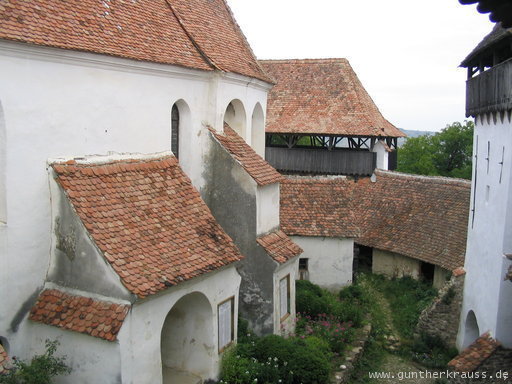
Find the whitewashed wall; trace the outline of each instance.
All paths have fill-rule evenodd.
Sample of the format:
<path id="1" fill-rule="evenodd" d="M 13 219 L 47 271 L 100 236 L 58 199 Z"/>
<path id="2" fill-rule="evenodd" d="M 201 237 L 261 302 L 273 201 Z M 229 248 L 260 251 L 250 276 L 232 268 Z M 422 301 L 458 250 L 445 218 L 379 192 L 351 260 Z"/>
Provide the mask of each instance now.
<path id="1" fill-rule="evenodd" d="M 409 276 L 417 279 L 420 275 L 420 269 L 421 263 L 419 260 L 410 258 L 402 255 L 377 249 L 373 248 L 372 272 L 378 274 L 382 274 L 389 277 L 398 277 Z"/>
<path id="2" fill-rule="evenodd" d="M 468 344 L 471 340 L 464 340 L 466 333 L 466 320 L 470 311 L 474 311 L 480 334 L 489 331 L 507 347 L 512 347 L 512 307 L 510 303 L 512 299 L 512 283 L 504 280 L 505 271 L 510 263 L 503 255 L 512 251 L 512 219 L 511 181 L 512 177 L 512 123 L 506 115 L 503 121 L 500 116 L 495 119 L 491 115 L 480 117 L 476 120 L 473 147 L 474 155 L 478 155 L 478 161 L 473 163 L 473 181 L 470 208 L 474 213 L 470 210 L 465 268 L 466 275 L 463 304 L 457 346 L 461 347 Z M 475 168 L 478 174 L 475 179 Z"/>
<path id="3" fill-rule="evenodd" d="M 129 315 L 119 335 L 120 342 L 123 347 L 121 351 L 122 357 L 123 375 L 122 382 L 128 384 L 151 383 L 162 384 L 161 335 L 165 319 L 167 315 L 180 298 L 192 293 L 199 293 L 207 299 L 211 307 L 211 327 L 213 331 L 209 340 L 197 340 L 193 343 L 181 346 L 183 355 L 192 354 L 194 348 L 202 348 L 204 342 L 210 350 L 209 361 L 193 360 L 198 370 L 208 366 L 209 371 L 202 379 L 214 378 L 218 375 L 221 356 L 218 352 L 218 336 L 217 305 L 227 299 L 234 296 L 235 314 L 238 312 L 238 292 L 241 279 L 234 267 L 229 267 L 222 270 L 181 284 L 167 293 L 148 299 L 136 304 Z M 235 338 L 237 331 L 237 319 L 235 315 Z"/>
<path id="4" fill-rule="evenodd" d="M 203 169 L 207 148 L 205 123 L 222 130 L 222 117 L 230 100 L 239 98 L 247 111 L 252 111 L 257 103 L 266 106 L 266 95 L 269 85 L 257 80 L 235 75 L 199 71 L 164 65 L 127 60 L 113 57 L 34 46 L 2 41 L 0 47 L 0 98 L 3 114 L 0 119 L 0 136 L 3 123 L 5 130 L 5 156 L 0 152 L 0 174 L 5 169 L 5 197 L 6 227 L 0 228 L 1 272 L 2 291 L 8 291 L 13 294 L 0 295 L 0 307 L 4 308 L 0 314 L 0 336 L 9 339 L 14 354 L 21 355 L 27 348 L 18 329 L 38 290 L 42 286 L 48 265 L 50 248 L 50 197 L 45 167 L 48 158 L 82 156 L 92 154 L 106 154 L 110 151 L 152 153 L 170 149 L 170 118 L 172 105 L 178 101 L 185 125 L 180 133 L 180 162 L 196 187 L 200 189 L 204 186 Z M 247 116 L 250 134 L 251 113 Z"/>
<path id="5" fill-rule="evenodd" d="M 279 266 L 276 270 L 273 277 L 274 302 L 274 316 L 273 320 L 274 326 L 274 334 L 281 334 L 286 335 L 294 332 L 295 328 L 295 320 L 296 316 L 295 303 L 295 283 L 298 264 L 298 257 L 295 258 Z M 288 274 L 290 277 L 290 315 L 282 321 L 280 317 L 280 306 L 281 302 L 280 297 L 280 280 L 286 277 Z"/>
<path id="6" fill-rule="evenodd" d="M 256 192 L 257 216 L 257 235 L 260 235 L 279 227 L 280 191 L 280 184 L 278 183 L 262 186 L 258 186 Z"/>
<path id="7" fill-rule="evenodd" d="M 389 168 L 389 153 L 384 145 L 381 141 L 377 141 L 372 150 L 372 152 L 378 153 L 377 154 L 376 168 L 384 170 L 388 170 Z"/>
<path id="8" fill-rule="evenodd" d="M 339 291 L 343 287 L 352 283 L 353 261 L 353 251 L 354 243 L 353 239 L 340 238 L 293 236 L 292 238 L 304 251 L 299 258 L 308 258 L 309 281 L 333 292 Z"/>

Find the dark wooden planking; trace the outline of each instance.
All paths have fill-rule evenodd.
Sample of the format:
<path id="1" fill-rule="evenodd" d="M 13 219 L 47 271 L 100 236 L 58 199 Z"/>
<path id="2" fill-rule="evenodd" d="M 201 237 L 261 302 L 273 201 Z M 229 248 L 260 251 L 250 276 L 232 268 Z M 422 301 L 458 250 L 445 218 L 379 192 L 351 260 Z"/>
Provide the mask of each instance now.
<path id="1" fill-rule="evenodd" d="M 498 112 L 512 110 L 512 59 L 509 59 L 468 80 L 466 84 L 466 115 L 467 117 L 490 112 Z"/>
<path id="2" fill-rule="evenodd" d="M 275 168 L 280 171 L 314 174 L 325 174 L 358 175 L 363 176 L 372 174 L 376 166 L 376 153 L 367 151 L 349 150 L 340 150 L 340 149 L 329 151 L 320 149 L 291 148 L 267 147 L 265 153 L 266 160 Z"/>

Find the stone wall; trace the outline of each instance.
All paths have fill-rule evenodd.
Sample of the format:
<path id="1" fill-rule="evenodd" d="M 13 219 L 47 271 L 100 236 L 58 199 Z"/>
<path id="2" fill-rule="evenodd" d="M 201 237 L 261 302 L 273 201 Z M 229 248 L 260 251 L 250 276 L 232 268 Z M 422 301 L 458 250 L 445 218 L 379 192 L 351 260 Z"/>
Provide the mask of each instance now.
<path id="1" fill-rule="evenodd" d="M 432 336 L 438 336 L 447 343 L 448 346 L 455 346 L 458 331 L 458 327 L 461 310 L 464 285 L 464 278 L 465 274 L 462 269 L 457 269 L 453 274 L 451 278 L 439 292 L 438 296 L 431 305 L 424 310 L 420 316 L 416 330 L 417 333 L 425 333 Z"/>

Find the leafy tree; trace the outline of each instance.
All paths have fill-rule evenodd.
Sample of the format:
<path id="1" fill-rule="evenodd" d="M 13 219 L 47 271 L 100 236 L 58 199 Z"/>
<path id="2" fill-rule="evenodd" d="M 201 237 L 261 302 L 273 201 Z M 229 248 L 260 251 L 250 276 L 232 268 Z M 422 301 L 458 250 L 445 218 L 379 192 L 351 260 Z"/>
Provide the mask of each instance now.
<path id="1" fill-rule="evenodd" d="M 14 366 L 4 375 L 0 375 L 0 383 L 5 384 L 50 384 L 52 377 L 63 374 L 69 374 L 71 370 L 66 364 L 64 357 L 58 357 L 54 356 L 58 345 L 58 341 L 54 341 L 46 340 L 46 350 L 44 354 L 34 356 L 29 363 L 13 357 Z"/>
<path id="2" fill-rule="evenodd" d="M 425 175 L 436 175 L 469 179 L 471 178 L 472 161 L 472 148 L 474 124 L 470 120 L 463 123 L 457 122 L 447 126 L 440 132 L 433 135 L 421 136 L 414 138 L 409 138 L 405 143 L 398 151 L 398 171 L 409 173 Z"/>

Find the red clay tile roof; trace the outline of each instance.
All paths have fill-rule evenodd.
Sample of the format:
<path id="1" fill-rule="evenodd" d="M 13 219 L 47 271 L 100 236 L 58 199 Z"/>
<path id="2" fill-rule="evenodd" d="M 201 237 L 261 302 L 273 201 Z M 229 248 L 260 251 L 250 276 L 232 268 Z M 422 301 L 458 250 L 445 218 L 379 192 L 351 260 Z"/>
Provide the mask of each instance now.
<path id="1" fill-rule="evenodd" d="M 364 88 L 346 59 L 311 59 L 309 60 L 270 60 L 260 61 L 263 67 L 270 75 L 276 79 L 277 85 L 270 91 L 268 99 L 266 133 L 295 133 L 350 136 L 401 137 L 406 136 L 384 118 Z"/>
<path id="2" fill-rule="evenodd" d="M 303 250 L 296 244 L 281 230 L 277 230 L 277 231 L 269 233 L 263 236 L 257 238 L 257 241 L 274 260 L 281 264 L 285 263 L 289 260 L 303 252 Z"/>
<path id="3" fill-rule="evenodd" d="M 175 0 L 140 0 L 136 1 L 86 0 L 68 2 L 41 0 L 22 1 L 18 0 L 6 0 L 0 6 L 0 38 L 39 45 L 104 54 L 139 60 L 175 65 L 204 70 L 220 69 L 272 82 L 260 67 L 224 0 L 195 1 Z"/>
<path id="4" fill-rule="evenodd" d="M 459 372 L 473 372 L 488 358 L 493 354 L 500 345 L 500 343 L 491 337 L 488 331 L 481 336 L 472 344 L 448 363 L 448 366 Z"/>
<path id="5" fill-rule="evenodd" d="M 214 129 L 210 128 L 210 131 L 217 140 L 232 156 L 235 160 L 239 162 L 249 175 L 255 180 L 258 185 L 263 186 L 269 184 L 280 182 L 285 178 L 260 156 L 228 125 L 224 123 L 224 133 L 222 134 L 215 131 Z"/>
<path id="6" fill-rule="evenodd" d="M 53 168 L 58 175 L 57 180 L 64 189 L 73 206 L 98 247 L 129 290 L 142 298 L 160 291 L 167 287 L 217 269 L 243 258 L 232 241 L 216 222 L 207 206 L 180 167 L 175 157 L 171 156 L 153 160 L 123 161 L 100 165 L 54 164 Z"/>
<path id="7" fill-rule="evenodd" d="M 302 178 L 290 178 L 281 183 L 280 197 L 281 201 L 280 220 L 282 229 L 289 235 L 341 237 L 356 237 L 356 242 L 366 246 L 400 254 L 434 264 L 449 270 L 453 270 L 464 265 L 470 191 L 470 183 L 464 180 L 410 175 L 377 170 L 375 183 L 369 178 L 364 178 L 357 181 L 345 178 L 318 179 Z"/>
<path id="8" fill-rule="evenodd" d="M 118 304 L 70 294 L 56 289 L 44 290 L 40 295 L 36 303 L 32 308 L 29 317 L 30 320 L 72 331 L 83 333 L 110 341 L 115 341 L 130 307 L 129 305 Z"/>
<path id="9" fill-rule="evenodd" d="M 0 375 L 5 374 L 8 369 L 9 361 L 9 359 L 7 353 L 2 345 L 0 343 Z"/>
<path id="10" fill-rule="evenodd" d="M 352 183 L 346 179 L 336 178 L 290 178 L 281 183 L 280 192 L 280 228 L 289 235 L 340 237 L 354 238 L 359 236 L 360 232 L 355 213 L 352 208 L 351 197 L 353 188 Z"/>

